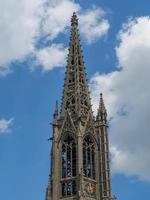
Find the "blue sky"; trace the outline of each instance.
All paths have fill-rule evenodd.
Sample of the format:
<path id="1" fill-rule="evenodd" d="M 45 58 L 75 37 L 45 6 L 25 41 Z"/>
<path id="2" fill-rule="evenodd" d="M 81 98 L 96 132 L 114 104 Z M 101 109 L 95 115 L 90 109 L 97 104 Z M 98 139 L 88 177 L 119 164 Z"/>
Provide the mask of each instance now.
<path id="1" fill-rule="evenodd" d="M 110 126 L 110 147 L 112 162 L 112 175 L 113 193 L 120 200 L 139 200 L 147 198 L 150 194 L 150 136 L 149 134 L 150 126 L 149 122 L 150 118 L 149 97 L 150 63 L 149 59 L 150 47 L 150 1 L 146 0 L 128 0 L 124 1 L 116 0 L 103 0 L 99 1 L 85 0 L 78 1 L 64 0 L 59 1 L 35 0 L 31 1 L 27 0 L 16 1 L 0 0 L 0 9 L 1 13 L 0 26 L 1 33 L 0 38 L 0 89 L 1 93 L 0 98 L 0 199 L 7 200 L 31 200 L 35 199 L 40 200 L 44 199 L 47 185 L 50 165 L 50 144 L 47 140 L 52 133 L 52 129 L 51 125 L 55 102 L 57 99 L 61 103 L 67 49 L 70 35 L 70 18 L 73 11 L 77 11 L 80 20 L 79 25 L 86 69 L 89 81 L 93 106 L 93 110 L 96 111 L 98 103 L 99 93 L 103 91 L 106 106 L 108 111 Z"/>

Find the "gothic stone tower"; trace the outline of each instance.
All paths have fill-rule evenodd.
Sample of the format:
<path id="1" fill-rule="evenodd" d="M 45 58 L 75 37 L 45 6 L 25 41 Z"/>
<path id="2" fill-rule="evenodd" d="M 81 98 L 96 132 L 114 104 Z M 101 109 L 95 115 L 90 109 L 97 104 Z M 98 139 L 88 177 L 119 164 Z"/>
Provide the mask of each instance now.
<path id="1" fill-rule="evenodd" d="M 57 102 L 54 114 L 53 127 L 52 147 L 51 154 L 51 169 L 46 196 L 46 200 L 58 200 L 62 199 L 73 200 L 91 200 L 89 199 L 98 200 L 113 200 L 111 192 L 111 185 L 109 163 L 109 154 L 108 133 L 107 114 L 103 100 L 102 93 L 100 96 L 100 102 L 96 118 L 94 118 L 91 105 L 87 80 L 84 65 L 78 30 L 78 20 L 76 14 L 74 13 L 71 20 L 71 33 L 65 78 L 63 96 L 60 115 L 58 109 L 58 104 Z"/>

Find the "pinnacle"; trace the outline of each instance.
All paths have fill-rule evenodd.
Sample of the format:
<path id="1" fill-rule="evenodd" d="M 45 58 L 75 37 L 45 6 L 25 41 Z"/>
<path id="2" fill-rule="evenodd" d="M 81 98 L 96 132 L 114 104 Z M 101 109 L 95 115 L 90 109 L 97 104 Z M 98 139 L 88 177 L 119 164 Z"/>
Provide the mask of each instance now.
<path id="1" fill-rule="evenodd" d="M 106 111 L 106 110 L 103 98 L 103 94 L 101 92 L 100 94 L 100 99 L 98 112 L 100 112 L 105 113 Z"/>
<path id="2" fill-rule="evenodd" d="M 76 13 L 77 12 L 74 12 L 72 17 L 71 20 L 71 25 L 73 26 L 74 25 L 78 25 L 78 19 Z"/>
<path id="3" fill-rule="evenodd" d="M 100 93 L 100 99 L 99 106 L 97 114 L 97 117 L 96 117 L 99 122 L 99 119 L 102 123 L 103 122 L 107 123 L 107 113 L 104 102 L 102 93 Z"/>

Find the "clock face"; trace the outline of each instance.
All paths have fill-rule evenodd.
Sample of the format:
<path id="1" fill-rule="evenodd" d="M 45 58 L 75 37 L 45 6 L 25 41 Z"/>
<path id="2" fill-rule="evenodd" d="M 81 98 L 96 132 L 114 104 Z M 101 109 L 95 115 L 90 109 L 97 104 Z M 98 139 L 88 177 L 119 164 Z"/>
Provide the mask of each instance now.
<path id="1" fill-rule="evenodd" d="M 94 194 L 95 196 L 95 184 L 91 183 L 85 183 L 84 191 L 89 195 L 93 196 Z"/>

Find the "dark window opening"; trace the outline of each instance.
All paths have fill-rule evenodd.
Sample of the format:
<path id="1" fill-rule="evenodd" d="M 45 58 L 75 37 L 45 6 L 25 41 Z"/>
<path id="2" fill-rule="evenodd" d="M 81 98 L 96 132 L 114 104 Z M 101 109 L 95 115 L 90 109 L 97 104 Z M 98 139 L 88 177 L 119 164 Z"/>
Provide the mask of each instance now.
<path id="1" fill-rule="evenodd" d="M 74 56 L 74 45 L 72 45 L 72 52 Z"/>
<path id="2" fill-rule="evenodd" d="M 78 64 L 81 65 L 80 56 L 78 59 Z M 80 68 L 79 67 L 79 69 L 80 69 Z"/>
<path id="3" fill-rule="evenodd" d="M 85 106 L 87 106 L 88 105 L 86 100 L 85 102 Z"/>
<path id="4" fill-rule="evenodd" d="M 62 181 L 63 179 L 62 186 L 62 196 L 70 196 L 76 194 L 76 180 L 74 178 L 76 175 L 76 147 L 74 139 L 70 136 L 68 136 L 63 140 L 62 147 Z M 69 180 L 66 180 L 66 178 L 69 178 Z"/>
<path id="5" fill-rule="evenodd" d="M 62 182 L 62 195 L 63 197 L 75 195 L 76 193 L 76 181 L 74 180 L 70 180 L 68 181 Z"/>
<path id="6" fill-rule="evenodd" d="M 83 146 L 83 175 L 90 178 L 95 179 L 95 157 L 94 152 L 95 152 L 93 139 L 89 136 L 88 136 L 84 139 Z"/>
<path id="7" fill-rule="evenodd" d="M 68 100 L 66 103 L 66 107 L 68 107 L 70 105 L 70 101 Z"/>
<path id="8" fill-rule="evenodd" d="M 66 136 L 68 137 L 63 141 L 62 148 L 62 178 L 74 176 L 76 175 L 76 147 L 74 139 L 70 136 Z"/>
<path id="9" fill-rule="evenodd" d="M 72 99 L 72 104 L 75 104 L 75 98 Z"/>
<path id="10" fill-rule="evenodd" d="M 72 59 L 71 64 L 74 65 L 74 59 Z"/>
<path id="11" fill-rule="evenodd" d="M 88 98 L 84 95 L 82 95 L 81 98 L 81 104 L 87 106 L 88 106 L 88 104 L 86 98 Z"/>
<path id="12" fill-rule="evenodd" d="M 69 83 L 71 83 L 75 81 L 74 74 L 72 73 L 70 73 L 69 78 Z"/>

